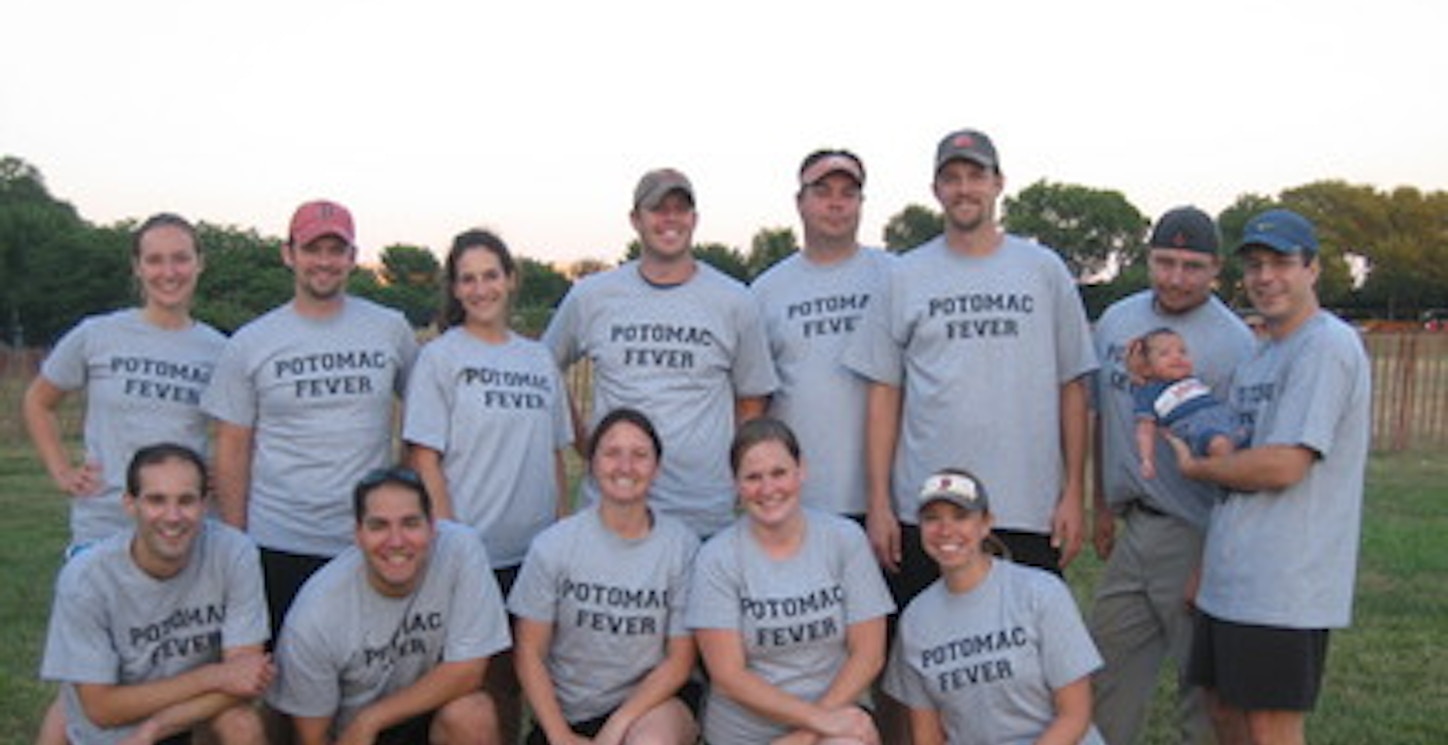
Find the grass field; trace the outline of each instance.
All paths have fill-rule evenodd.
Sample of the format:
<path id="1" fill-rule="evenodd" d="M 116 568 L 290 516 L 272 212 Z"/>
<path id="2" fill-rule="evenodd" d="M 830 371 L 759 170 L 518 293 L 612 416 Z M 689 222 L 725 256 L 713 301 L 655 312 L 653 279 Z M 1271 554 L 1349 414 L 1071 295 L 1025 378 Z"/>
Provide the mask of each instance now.
<path id="1" fill-rule="evenodd" d="M 1370 465 L 1355 627 L 1333 635 L 1329 674 L 1319 710 L 1309 720 L 1309 742 L 1321 744 L 1441 745 L 1448 742 L 1448 563 L 1448 506 L 1448 459 L 1414 454 L 1377 455 Z M 65 508 L 27 448 L 0 444 L 0 616 L 0 732 L 0 745 L 29 743 L 53 688 L 36 679 L 54 576 L 66 535 Z M 1099 567 L 1089 554 L 1070 570 L 1070 579 L 1080 598 L 1086 599 Z M 1146 742 L 1169 743 L 1165 697 L 1159 697 Z"/>

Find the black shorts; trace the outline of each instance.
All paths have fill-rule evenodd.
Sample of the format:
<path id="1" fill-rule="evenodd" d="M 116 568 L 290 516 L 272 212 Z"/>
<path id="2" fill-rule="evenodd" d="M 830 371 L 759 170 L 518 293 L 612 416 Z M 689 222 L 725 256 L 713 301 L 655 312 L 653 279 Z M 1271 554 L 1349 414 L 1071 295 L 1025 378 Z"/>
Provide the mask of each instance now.
<path id="1" fill-rule="evenodd" d="M 301 587 L 309 577 L 329 561 L 331 557 L 291 553 L 263 547 L 259 550 L 271 626 L 271 645 L 275 644 L 287 611 Z"/>
<path id="2" fill-rule="evenodd" d="M 1312 711 L 1319 695 L 1328 650 L 1329 632 L 1325 629 L 1299 629 L 1232 623 L 1198 612 L 1194 624 L 1192 648 L 1187 668 L 1187 678 L 1190 683 L 1213 691 L 1223 703 L 1240 710 Z"/>
<path id="3" fill-rule="evenodd" d="M 1046 570 L 1058 576 L 1062 576 L 1060 561 L 1061 555 L 1059 549 L 1051 546 L 1051 535 L 1028 531 L 995 529 L 991 532 L 1005 547 L 1009 553 L 1008 558 L 1016 563 Z"/>
<path id="4" fill-rule="evenodd" d="M 689 680 L 674 696 L 682 701 L 697 721 L 703 693 L 702 684 Z M 604 727 L 616 709 L 601 716 L 580 722 L 569 722 L 570 729 L 577 735 L 592 738 Z M 535 723 L 526 740 L 526 745 L 551 745 L 544 730 Z"/>
<path id="5" fill-rule="evenodd" d="M 505 603 L 518 576 L 520 569 L 520 565 L 513 565 L 505 567 L 497 568 L 492 570 L 502 598 Z"/>
<path id="6" fill-rule="evenodd" d="M 429 712 L 412 718 L 386 729 L 379 733 L 374 741 L 375 745 L 427 745 L 430 741 L 430 729 L 435 712 Z"/>

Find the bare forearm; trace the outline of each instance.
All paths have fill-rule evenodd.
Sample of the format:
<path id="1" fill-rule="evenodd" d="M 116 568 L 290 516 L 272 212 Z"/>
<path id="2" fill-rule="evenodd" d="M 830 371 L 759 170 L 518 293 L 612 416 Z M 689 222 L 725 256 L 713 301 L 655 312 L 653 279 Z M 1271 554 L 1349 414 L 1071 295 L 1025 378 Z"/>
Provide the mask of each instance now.
<path id="1" fill-rule="evenodd" d="M 150 722 L 154 728 L 156 739 L 163 739 L 190 730 L 198 724 L 213 719 L 221 712 L 244 703 L 248 700 L 226 694 L 213 692 L 198 696 L 163 709 L 149 717 Z"/>
<path id="2" fill-rule="evenodd" d="M 897 387 L 875 382 L 869 388 L 867 405 L 866 468 L 870 511 L 891 511 L 891 471 L 898 440 L 901 412 L 901 390 Z"/>
<path id="3" fill-rule="evenodd" d="M 631 724 L 652 709 L 676 694 L 687 681 L 696 657 L 692 639 L 687 637 L 669 639 L 669 653 L 665 660 L 641 680 L 612 717 Z"/>
<path id="4" fill-rule="evenodd" d="M 827 708 L 835 708 L 855 703 L 870 686 L 884 666 L 885 650 L 886 620 L 881 617 L 850 625 L 848 631 L 849 655 L 829 687 L 819 700 L 819 704 Z"/>
<path id="5" fill-rule="evenodd" d="M 1081 495 L 1084 504 L 1085 467 L 1088 436 L 1088 409 L 1086 388 L 1084 379 L 1079 377 L 1061 386 L 1060 396 L 1061 442 L 1067 489 Z"/>
<path id="6" fill-rule="evenodd" d="M 223 422 L 217 425 L 215 447 L 215 492 L 219 511 L 223 521 L 239 529 L 245 529 L 247 522 L 247 500 L 249 495 L 250 475 L 253 453 L 253 432 L 251 428 Z"/>
<path id="7" fill-rule="evenodd" d="M 1182 457 L 1181 446 L 1177 446 L 1183 474 L 1191 478 L 1212 482 L 1240 492 L 1278 491 L 1288 488 L 1305 478 L 1315 459 L 1314 452 L 1302 446 L 1288 445 L 1266 445 L 1237 451 L 1226 455 L 1207 458 Z"/>
<path id="8" fill-rule="evenodd" d="M 428 447 L 414 444 L 409 448 L 410 462 L 413 469 L 417 471 L 427 489 L 432 502 L 434 514 L 438 519 L 455 519 L 455 514 L 442 465 L 442 453 Z"/>
<path id="9" fill-rule="evenodd" d="M 736 399 L 735 411 L 736 417 L 736 424 L 740 425 L 763 415 L 768 401 L 765 397 L 742 397 Z"/>

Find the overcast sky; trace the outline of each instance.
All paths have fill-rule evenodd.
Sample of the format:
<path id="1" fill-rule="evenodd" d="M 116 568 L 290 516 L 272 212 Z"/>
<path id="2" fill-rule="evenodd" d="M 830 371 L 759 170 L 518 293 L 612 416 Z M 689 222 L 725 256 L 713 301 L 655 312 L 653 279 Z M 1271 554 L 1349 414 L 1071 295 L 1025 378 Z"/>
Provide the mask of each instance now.
<path id="1" fill-rule="evenodd" d="M 701 218 L 695 238 L 745 248 L 759 227 L 796 226 L 792 197 L 799 160 L 817 146 L 847 147 L 862 155 L 869 172 L 863 240 L 878 244 L 885 220 L 911 202 L 934 205 L 929 190 L 934 143 L 951 128 L 978 127 L 995 138 L 1011 194 L 1041 178 L 1119 190 L 1149 216 L 1185 202 L 1217 212 L 1243 192 L 1268 194 L 1325 177 L 1389 188 L 1448 189 L 1447 4 L 1423 0 L 1174 2 L 1170 0 L 881 2 L 792 0 L 549 2 L 545 0 L 208 2 L 0 0 L 6 38 L 0 46 L 0 150 L 39 167 L 53 193 L 99 224 L 165 210 L 280 236 L 295 205 L 316 196 L 339 200 L 353 209 L 366 252 L 402 241 L 443 251 L 454 233 L 479 224 L 499 230 L 517 253 L 545 260 L 617 259 L 632 236 L 627 217 L 633 185 L 652 166 L 678 166 L 695 181 Z"/>

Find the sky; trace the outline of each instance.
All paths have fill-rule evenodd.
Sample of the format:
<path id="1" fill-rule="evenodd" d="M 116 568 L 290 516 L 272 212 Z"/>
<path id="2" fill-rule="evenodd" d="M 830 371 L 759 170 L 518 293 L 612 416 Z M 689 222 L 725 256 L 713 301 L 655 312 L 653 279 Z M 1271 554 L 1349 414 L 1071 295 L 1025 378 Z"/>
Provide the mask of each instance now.
<path id="1" fill-rule="evenodd" d="M 798 226 L 793 200 L 799 161 L 817 147 L 846 147 L 861 155 L 868 169 L 862 242 L 878 245 L 886 221 L 911 202 L 935 207 L 929 188 L 935 143 L 948 131 L 969 126 L 991 134 L 1000 154 L 1009 195 L 1041 179 L 1120 191 L 1148 217 L 1187 202 L 1216 213 L 1244 192 L 1267 195 L 1327 177 L 1388 189 L 1448 190 L 1447 4 L 1422 0 L 1224 0 L 1214 3 L 1165 0 L 893 2 L 789 0 L 557 2 L 552 0 L 346 1 L 0 0 L 6 31 L 0 50 L 0 154 L 16 155 L 40 170 L 51 192 L 98 225 L 165 211 L 282 236 L 293 208 L 310 198 L 329 197 L 353 209 L 365 259 L 391 243 L 422 245 L 442 254 L 455 233 L 477 225 L 497 230 L 518 254 L 561 264 L 585 257 L 616 260 L 633 236 L 627 217 L 635 182 L 650 167 L 677 166 L 695 183 L 700 220 L 695 239 L 745 249 L 760 228 Z"/>

